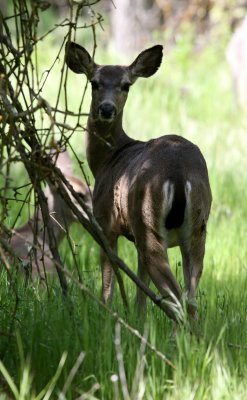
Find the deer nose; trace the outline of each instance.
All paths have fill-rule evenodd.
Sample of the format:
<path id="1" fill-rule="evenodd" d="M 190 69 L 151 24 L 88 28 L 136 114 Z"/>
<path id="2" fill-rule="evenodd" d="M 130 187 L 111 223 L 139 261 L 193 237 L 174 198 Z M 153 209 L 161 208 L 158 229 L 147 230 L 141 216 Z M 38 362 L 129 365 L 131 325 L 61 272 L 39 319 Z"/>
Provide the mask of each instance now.
<path id="1" fill-rule="evenodd" d="M 117 112 L 117 110 L 114 104 L 110 102 L 104 102 L 99 106 L 98 111 L 98 113 L 100 117 L 100 118 L 105 119 L 112 119 L 116 116 Z"/>

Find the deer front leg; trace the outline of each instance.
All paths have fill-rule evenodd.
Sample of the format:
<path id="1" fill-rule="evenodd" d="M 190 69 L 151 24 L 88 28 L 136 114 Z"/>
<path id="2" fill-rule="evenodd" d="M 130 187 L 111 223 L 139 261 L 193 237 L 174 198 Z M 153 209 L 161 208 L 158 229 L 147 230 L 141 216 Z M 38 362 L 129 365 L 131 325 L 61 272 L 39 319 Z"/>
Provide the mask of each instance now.
<path id="1" fill-rule="evenodd" d="M 114 289 L 115 283 L 115 275 L 110 262 L 106 254 L 102 249 L 101 251 L 101 258 L 102 280 L 102 297 L 104 302 L 107 303 L 111 304 L 113 296 Z M 109 240 L 109 244 L 112 250 L 116 251 L 117 253 L 117 237 L 115 236 L 110 239 Z"/>
<path id="2" fill-rule="evenodd" d="M 139 288 L 137 286 L 136 300 L 137 312 L 139 313 L 146 314 L 146 296 L 144 292 Z M 148 287 L 150 283 L 150 277 L 147 270 L 141 261 L 141 257 L 139 253 L 138 254 L 138 272 L 137 274 L 139 279 Z"/>

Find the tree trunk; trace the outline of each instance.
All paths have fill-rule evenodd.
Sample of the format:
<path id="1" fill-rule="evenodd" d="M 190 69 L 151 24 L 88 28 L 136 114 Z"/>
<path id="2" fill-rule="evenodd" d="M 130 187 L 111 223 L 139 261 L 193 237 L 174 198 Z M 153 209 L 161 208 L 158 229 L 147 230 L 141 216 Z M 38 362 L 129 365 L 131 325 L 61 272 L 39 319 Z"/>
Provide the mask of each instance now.
<path id="1" fill-rule="evenodd" d="M 136 52 L 143 49 L 147 43 L 152 41 L 152 33 L 155 29 L 159 29 L 162 23 L 162 12 L 158 7 L 155 0 L 138 0 L 134 1 L 130 0 L 119 0 L 112 6 L 111 17 L 113 38 L 116 49 L 121 52 L 128 53 Z"/>

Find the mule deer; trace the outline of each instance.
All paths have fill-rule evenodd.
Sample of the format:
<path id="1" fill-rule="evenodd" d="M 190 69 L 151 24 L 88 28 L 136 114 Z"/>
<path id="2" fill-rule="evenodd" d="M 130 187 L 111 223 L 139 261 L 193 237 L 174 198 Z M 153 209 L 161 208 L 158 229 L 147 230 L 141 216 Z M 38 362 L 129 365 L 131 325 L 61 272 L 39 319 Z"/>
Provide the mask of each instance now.
<path id="1" fill-rule="evenodd" d="M 138 253 L 138 276 L 148 285 L 151 279 L 162 295 L 172 300 L 175 296 L 179 301 L 181 297 L 180 286 L 171 271 L 167 253 L 167 249 L 174 246 L 179 246 L 182 254 L 185 289 L 189 298 L 188 311 L 194 318 L 196 314 L 195 293 L 202 272 L 205 247 L 206 227 L 211 205 L 211 193 L 206 163 L 198 147 L 182 137 L 169 135 L 144 142 L 130 138 L 123 129 L 122 124 L 123 111 L 130 87 L 139 77 L 149 77 L 157 71 L 162 61 L 162 46 L 158 45 L 141 52 L 130 66 L 108 65 L 97 65 L 87 51 L 78 44 L 69 42 L 66 48 L 66 63 L 73 72 L 86 74 L 92 85 L 92 99 L 87 128 L 87 158 L 95 180 L 93 199 L 93 208 L 95 216 L 109 241 L 111 248 L 116 250 L 118 237 L 122 235 L 134 242 Z M 114 278 L 112 269 L 106 256 L 102 254 L 103 299 L 107 302 L 112 296 Z M 137 303 L 140 308 L 145 307 L 145 297 L 142 292 L 137 291 Z M 175 314 L 165 301 L 162 307 L 171 318 L 176 319 Z"/>
<path id="2" fill-rule="evenodd" d="M 18 259 L 22 261 L 24 265 L 31 265 L 33 274 L 42 272 L 44 266 L 46 271 L 50 272 L 55 270 L 49 248 L 49 242 L 47 233 L 44 226 L 42 215 L 39 206 L 35 212 L 35 216 L 22 226 L 16 229 L 10 241 L 11 248 Z M 57 190 L 54 184 L 50 182 L 45 189 L 44 193 L 47 199 L 49 212 L 53 222 L 53 230 L 59 245 L 66 235 L 69 227 L 72 223 L 78 221 Z M 73 175 L 72 162 L 67 151 L 63 151 L 58 153 L 53 149 L 50 156 L 54 157 L 54 162 L 64 175 L 67 180 L 72 186 L 76 192 L 80 194 L 87 205 L 91 208 L 91 195 L 89 187 L 80 179 Z M 76 201 L 71 196 L 72 202 Z M 78 207 L 80 206 L 76 203 Z M 83 213 L 80 207 L 81 212 Z"/>

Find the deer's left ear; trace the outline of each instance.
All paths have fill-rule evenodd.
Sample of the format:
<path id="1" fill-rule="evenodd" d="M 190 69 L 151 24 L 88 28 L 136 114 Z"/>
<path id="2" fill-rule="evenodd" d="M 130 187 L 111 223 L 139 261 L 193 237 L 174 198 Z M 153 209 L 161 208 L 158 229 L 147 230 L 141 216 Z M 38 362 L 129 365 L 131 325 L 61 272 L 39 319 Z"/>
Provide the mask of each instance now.
<path id="1" fill-rule="evenodd" d="M 90 79 L 91 76 L 93 71 L 96 66 L 96 65 L 90 55 L 85 48 L 84 48 L 76 43 L 72 42 L 68 42 L 66 43 L 65 52 L 65 60 L 68 66 L 73 72 L 78 73 L 78 74 L 83 73 Z"/>
<path id="2" fill-rule="evenodd" d="M 163 51 L 163 46 L 161 45 L 156 45 L 140 53 L 132 64 L 128 67 L 133 79 L 134 80 L 138 78 L 139 77 L 144 77 L 146 78 L 152 76 L 158 69 L 162 61 Z"/>

